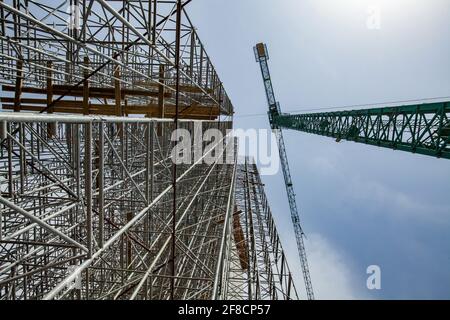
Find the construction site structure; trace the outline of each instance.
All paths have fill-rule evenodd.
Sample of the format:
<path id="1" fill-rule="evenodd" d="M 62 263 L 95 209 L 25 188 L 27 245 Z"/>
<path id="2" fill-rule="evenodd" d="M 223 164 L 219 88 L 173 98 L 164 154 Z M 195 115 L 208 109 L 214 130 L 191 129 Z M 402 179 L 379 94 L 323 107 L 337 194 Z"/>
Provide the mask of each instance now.
<path id="1" fill-rule="evenodd" d="M 234 109 L 187 13 L 186 6 L 192 1 L 114 1 L 92 0 L 48 1 L 0 0 L 0 77 L 2 110 L 0 119 L 0 300 L 75 299 L 147 300 L 184 299 L 299 299 L 256 165 L 249 159 L 238 161 L 236 139 L 230 134 Z M 200 147 L 201 154 L 194 154 L 191 162 L 176 163 L 177 128 L 195 138 L 189 144 L 193 153 Z M 213 128 L 222 135 L 220 139 L 205 141 L 201 135 Z"/>
<path id="2" fill-rule="evenodd" d="M 335 138 L 338 143 L 342 139 L 375 146 L 446 159 L 450 159 L 450 102 L 435 102 L 394 107 L 373 108 L 358 110 L 348 110 L 329 112 L 297 115 L 283 114 L 274 117 L 273 122 L 280 127 Z"/>
<path id="3" fill-rule="evenodd" d="M 255 57 L 260 66 L 269 108 L 269 122 L 277 137 L 279 151 L 295 234 L 308 298 L 314 300 L 314 296 L 303 238 L 304 234 L 301 225 L 284 141 L 282 129 L 290 129 L 335 138 L 338 143 L 343 139 L 360 143 L 446 159 L 450 159 L 450 102 L 447 101 L 400 106 L 326 112 L 298 114 L 287 114 L 282 112 L 278 101 L 276 100 L 268 64 L 269 55 L 266 44 L 259 43 L 254 48 Z"/>
<path id="4" fill-rule="evenodd" d="M 287 114 L 282 112 L 279 104 L 276 100 L 268 65 L 269 56 L 266 44 L 260 43 L 254 47 L 255 57 L 260 66 L 269 108 L 268 116 L 270 124 L 276 135 L 285 182 L 302 268 L 308 299 L 314 299 L 314 297 L 303 238 L 304 234 L 301 228 L 296 199 L 289 167 L 282 129 L 288 129 L 335 138 L 337 142 L 345 140 L 386 148 L 445 159 L 450 159 L 450 102 L 447 101 L 363 109 L 359 110 L 346 110 L 327 112 L 296 114 Z M 436 99 L 424 99 L 423 101 Z"/>
<path id="5" fill-rule="evenodd" d="M 269 56 L 266 45 L 261 42 L 254 47 L 255 57 L 260 66 L 264 84 L 269 109 L 268 114 L 271 127 L 275 133 L 278 145 L 279 152 L 284 179 L 294 231 L 296 239 L 298 252 L 302 268 L 303 278 L 305 285 L 307 297 L 310 300 L 314 300 L 314 293 L 309 268 L 304 240 L 305 235 L 302 228 L 292 179 L 282 130 L 273 119 L 277 118 L 281 113 L 280 103 L 276 100 L 271 78 L 268 63 Z"/>
<path id="6" fill-rule="evenodd" d="M 0 166 L 2 175 L 0 257 L 0 299 L 168 299 L 170 295 L 170 255 L 173 189 L 171 179 L 171 150 L 170 137 L 174 123 L 166 120 L 81 116 L 36 115 L 0 113 L 3 134 L 7 135 L 7 147 L 2 149 Z M 178 166 L 176 222 L 175 299 L 294 299 L 298 297 L 256 167 L 247 160 L 242 164 L 222 164 L 225 155 L 235 155 L 237 146 L 233 138 L 225 136 L 224 141 L 219 141 L 195 163 Z M 231 122 L 194 122 L 184 119 L 179 126 L 188 131 L 218 128 L 225 133 L 231 126 Z M 202 162 L 209 154 L 220 149 L 222 153 L 211 166 Z M 46 125 L 55 123 L 57 135 L 49 139 Z"/>
<path id="7" fill-rule="evenodd" d="M 50 113 L 90 114 L 120 116 L 139 115 L 162 118 L 174 118 L 177 92 L 180 100 L 179 118 L 213 120 L 222 115 L 229 116 L 233 115 L 233 107 L 196 31 L 184 9 L 190 1 L 129 1 L 79 0 L 41 1 L 8 0 L 0 2 L 0 70 L 2 90 L 1 102 L 4 110 L 45 112 Z M 177 29 L 177 14 L 180 10 L 181 21 Z M 181 68 L 177 69 L 177 59 Z"/>
<path id="8" fill-rule="evenodd" d="M 226 294 L 221 295 L 234 300 L 273 300 L 280 299 L 285 300 L 298 299 L 298 295 L 277 230 L 275 221 L 272 215 L 257 166 L 253 159 L 246 158 L 237 166 L 235 199 L 236 209 L 232 222 L 234 232 L 228 237 L 234 237 L 234 241 L 228 241 L 228 243 L 236 246 L 238 250 L 230 250 L 230 254 L 238 253 L 238 257 L 224 259 L 228 262 Z M 247 270 L 247 274 L 243 274 L 241 270 Z"/>

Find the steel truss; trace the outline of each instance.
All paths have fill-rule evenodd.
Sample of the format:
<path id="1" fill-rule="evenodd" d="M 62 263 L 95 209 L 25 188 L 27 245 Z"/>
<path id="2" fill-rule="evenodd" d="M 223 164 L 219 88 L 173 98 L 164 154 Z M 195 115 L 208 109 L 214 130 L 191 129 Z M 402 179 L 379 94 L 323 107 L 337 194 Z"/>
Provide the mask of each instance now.
<path id="1" fill-rule="evenodd" d="M 361 143 L 442 158 L 450 159 L 450 102 L 442 102 L 434 103 L 396 107 L 374 108 L 370 109 L 321 113 L 292 115 L 284 114 L 274 118 L 274 123 L 280 127 L 336 138 L 338 142 L 343 139 Z"/>
<path id="2" fill-rule="evenodd" d="M 226 264 L 222 272 L 224 285 L 217 296 L 226 299 L 249 300 L 283 300 L 298 299 L 297 291 L 281 243 L 257 167 L 250 159 L 246 159 L 244 164 L 238 165 L 235 198 L 235 209 L 233 219 L 230 219 L 228 228 L 233 231 L 228 233 L 228 245 L 224 257 Z"/>
<path id="3" fill-rule="evenodd" d="M 166 299 L 295 299 L 297 294 L 256 169 L 253 165 L 237 166 L 237 144 L 228 131 L 232 126 L 233 107 L 185 9 L 190 0 L 178 1 L 61 0 L 57 1 L 0 0 L 0 77 L 2 109 L 16 112 L 0 114 L 0 300 L 77 299 L 151 300 Z M 176 128 L 185 130 L 195 138 L 191 141 L 193 161 L 175 165 L 171 138 Z M 208 142 L 194 137 L 208 129 L 219 129 L 224 138 Z M 248 177 L 245 183 L 242 177 L 244 170 Z"/>
<path id="4" fill-rule="evenodd" d="M 0 299 L 135 299 L 164 299 L 168 297 L 170 272 L 168 265 L 171 235 L 172 201 L 171 167 L 172 163 L 170 135 L 174 123 L 128 119 L 106 120 L 79 117 L 74 121 L 67 117 L 57 122 L 51 118 L 37 118 L 23 115 L 0 116 L 16 119 L 12 121 L 2 121 L 2 127 L 7 136 L 2 149 L 1 168 L 1 201 L 0 282 Z M 176 267 L 175 297 L 182 299 L 201 299 L 211 296 L 218 254 L 216 247 L 222 236 L 223 225 L 216 222 L 227 211 L 234 165 L 219 165 L 218 157 L 214 164 L 208 165 L 199 162 L 178 166 L 177 194 Z M 203 129 L 219 127 L 224 132 L 231 123 L 202 122 Z M 56 137 L 49 138 L 45 122 L 57 123 Z M 180 122 L 180 128 L 193 130 L 194 122 Z"/>
<path id="5" fill-rule="evenodd" d="M 173 187 L 171 180 L 173 122 L 161 120 L 104 117 L 15 114 L 1 113 L 0 118 L 0 132 L 3 139 L 0 162 L 0 231 L 0 299 L 169 299 L 171 282 L 170 257 Z M 246 298 L 253 299 L 297 298 L 293 282 L 255 166 L 240 166 L 225 160 L 236 153 L 236 144 L 227 133 L 232 123 L 180 121 L 179 127 L 192 133 L 200 127 L 204 131 L 210 128 L 219 128 L 225 137 L 207 149 L 195 163 L 178 165 L 177 185 L 175 278 L 174 297 L 178 299 Z M 48 123 L 56 125 L 56 136 L 48 136 Z M 202 160 L 214 153 L 214 162 L 208 165 Z"/>
<path id="6" fill-rule="evenodd" d="M 0 0 L 0 84 L 4 93 L 2 99 L 3 109 L 22 111 L 56 112 L 116 115 L 142 114 L 156 117 L 173 117 L 175 113 L 176 73 L 177 1 L 142 0 L 126 1 L 80 0 L 39 1 L 29 0 Z M 190 1 L 182 1 L 180 36 L 180 117 L 203 119 L 215 119 L 221 115 L 229 116 L 233 114 L 233 107 L 185 9 Z"/>

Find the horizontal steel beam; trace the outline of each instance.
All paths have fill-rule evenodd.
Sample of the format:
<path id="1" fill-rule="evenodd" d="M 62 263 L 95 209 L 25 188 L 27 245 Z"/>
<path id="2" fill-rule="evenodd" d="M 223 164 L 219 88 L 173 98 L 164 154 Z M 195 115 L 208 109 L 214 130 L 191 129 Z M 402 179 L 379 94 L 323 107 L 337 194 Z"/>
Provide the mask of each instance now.
<path id="1" fill-rule="evenodd" d="M 81 115 L 69 115 L 47 114 L 25 113 L 0 112 L 0 121 L 22 123 L 32 122 L 55 123 L 69 123 L 76 124 L 99 123 L 125 123 L 140 124 L 156 122 L 159 123 L 173 123 L 173 119 L 147 118 L 118 117 L 112 116 L 95 116 L 91 115 L 87 116 Z M 217 121 L 212 121 L 180 119 L 180 123 L 193 123 L 197 122 L 204 123 L 210 122 L 213 123 L 217 123 Z"/>

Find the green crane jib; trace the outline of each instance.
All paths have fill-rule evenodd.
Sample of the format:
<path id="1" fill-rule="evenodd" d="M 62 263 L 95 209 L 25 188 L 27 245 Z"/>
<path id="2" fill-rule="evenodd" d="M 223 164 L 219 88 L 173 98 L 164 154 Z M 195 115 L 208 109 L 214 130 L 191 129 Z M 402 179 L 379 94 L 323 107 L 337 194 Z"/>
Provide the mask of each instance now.
<path id="1" fill-rule="evenodd" d="M 313 300 L 314 296 L 304 242 L 304 234 L 301 227 L 295 194 L 291 177 L 283 136 L 281 129 L 274 120 L 280 116 L 281 112 L 279 103 L 276 101 L 270 75 L 267 61 L 269 58 L 267 49 L 265 45 L 260 43 L 254 48 L 256 60 L 260 65 L 268 102 L 269 106 L 269 118 L 271 126 L 274 131 L 275 132 L 278 144 L 280 157 L 288 198 L 293 225 L 297 243 L 306 291 L 307 297 L 309 300 Z"/>
<path id="2" fill-rule="evenodd" d="M 441 158 L 450 159 L 450 102 L 433 103 L 395 107 L 376 108 L 360 110 L 293 115 L 285 114 L 278 114 L 273 117 L 273 124 L 277 127 L 289 129 L 335 138 L 338 143 L 342 139 L 376 146 Z"/>

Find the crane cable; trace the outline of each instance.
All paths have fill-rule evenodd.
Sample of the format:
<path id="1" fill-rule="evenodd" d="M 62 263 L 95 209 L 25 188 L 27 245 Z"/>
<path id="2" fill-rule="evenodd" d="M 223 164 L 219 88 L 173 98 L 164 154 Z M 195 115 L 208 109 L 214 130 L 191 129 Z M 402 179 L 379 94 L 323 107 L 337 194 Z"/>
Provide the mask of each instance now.
<path id="1" fill-rule="evenodd" d="M 437 97 L 419 99 L 401 100 L 397 101 L 381 102 L 366 104 L 358 104 L 336 107 L 322 107 L 305 109 L 305 108 L 294 110 L 290 110 L 285 113 L 294 113 L 301 112 L 299 113 L 307 112 L 324 111 L 328 110 L 341 111 L 342 109 L 357 108 L 386 105 L 402 103 L 423 102 L 427 102 L 433 100 L 438 100 L 450 99 L 450 96 L 445 96 L 441 97 Z M 267 116 L 267 113 L 260 113 L 256 114 L 252 114 L 236 115 L 235 118 L 243 118 L 254 117 Z M 435 102 L 438 103 L 440 102 Z"/>

